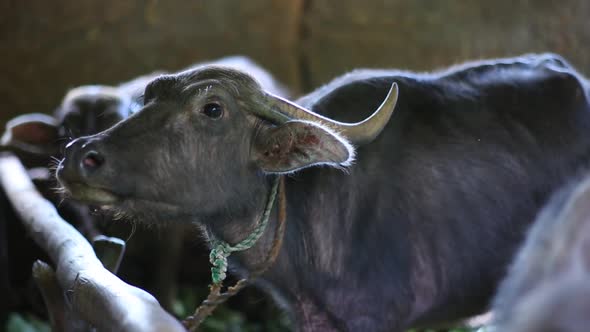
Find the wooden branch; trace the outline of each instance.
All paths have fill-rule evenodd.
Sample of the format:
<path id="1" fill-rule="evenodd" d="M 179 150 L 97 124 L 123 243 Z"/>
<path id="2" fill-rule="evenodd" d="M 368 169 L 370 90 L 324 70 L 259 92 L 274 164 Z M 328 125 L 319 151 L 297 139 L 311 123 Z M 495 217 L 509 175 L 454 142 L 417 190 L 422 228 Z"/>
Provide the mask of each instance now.
<path id="1" fill-rule="evenodd" d="M 48 312 L 52 330 L 57 331 L 65 331 L 65 316 L 66 306 L 63 293 L 52 268 L 47 264 L 39 260 L 37 260 L 33 265 L 32 270 L 34 279 L 43 297 Z"/>
<path id="2" fill-rule="evenodd" d="M 32 270 L 34 279 L 43 297 L 49 315 L 52 331 L 84 332 L 95 331 L 92 327 L 74 313 L 66 303 L 64 293 L 57 279 L 55 272 L 51 266 L 37 259 L 33 266 Z"/>
<path id="3" fill-rule="evenodd" d="M 180 322 L 163 310 L 155 298 L 147 292 L 123 282 L 103 267 L 88 242 L 76 229 L 61 218 L 53 205 L 38 193 L 19 160 L 12 155 L 2 154 L 0 158 L 0 182 L 12 204 L 35 242 L 45 250 L 54 263 L 58 282 L 65 291 L 66 299 L 79 316 L 100 330 L 111 331 L 185 331 Z"/>

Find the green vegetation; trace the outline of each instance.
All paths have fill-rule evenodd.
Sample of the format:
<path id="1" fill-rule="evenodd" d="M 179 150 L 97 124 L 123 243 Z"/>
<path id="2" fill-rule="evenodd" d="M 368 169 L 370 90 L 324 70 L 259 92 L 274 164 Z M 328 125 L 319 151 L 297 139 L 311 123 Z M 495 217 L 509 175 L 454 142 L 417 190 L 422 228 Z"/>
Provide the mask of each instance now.
<path id="1" fill-rule="evenodd" d="M 200 328 L 200 331 L 207 332 L 279 332 L 292 330 L 290 322 L 286 314 L 271 306 L 267 303 L 249 303 L 246 311 L 252 311 L 257 309 L 263 314 L 259 318 L 264 317 L 264 319 L 251 319 L 240 310 L 232 309 L 229 304 L 224 304 L 218 307 L 213 314 L 204 321 Z M 173 304 L 172 310 L 174 315 L 181 319 L 192 314 L 200 303 L 207 295 L 206 290 L 196 291 L 194 287 L 180 287 L 179 296 Z"/>
<path id="2" fill-rule="evenodd" d="M 291 325 L 286 314 L 268 304 L 265 300 L 257 303 L 249 303 L 249 307 L 253 307 L 262 313 L 255 319 L 227 304 L 221 305 L 202 325 L 200 331 L 207 332 L 275 332 L 292 331 Z M 202 299 L 206 298 L 206 290 L 200 289 L 198 291 L 193 287 L 181 287 L 179 291 L 179 295 L 173 305 L 172 311 L 175 316 L 179 318 L 184 318 L 192 314 Z M 3 330 L 9 332 L 49 332 L 50 328 L 48 323 L 32 315 L 16 313 L 9 314 L 9 316 Z M 488 332 L 484 326 L 477 328 L 455 328 L 448 330 L 409 330 L 406 332 Z M 252 308 L 248 309 L 252 312 Z"/>
<path id="3" fill-rule="evenodd" d="M 11 313 L 8 318 L 4 330 L 8 332 L 50 332 L 50 327 L 48 323 L 41 320 L 31 315 L 22 315 L 18 313 Z"/>

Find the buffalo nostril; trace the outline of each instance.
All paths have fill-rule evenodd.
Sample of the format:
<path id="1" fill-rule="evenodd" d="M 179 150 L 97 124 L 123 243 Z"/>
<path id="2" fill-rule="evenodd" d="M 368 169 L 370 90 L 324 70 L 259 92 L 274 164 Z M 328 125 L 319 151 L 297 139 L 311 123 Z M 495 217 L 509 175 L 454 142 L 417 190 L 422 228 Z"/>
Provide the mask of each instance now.
<path id="1" fill-rule="evenodd" d="M 83 168 L 89 170 L 93 170 L 99 167 L 104 163 L 104 159 L 98 152 L 94 151 L 90 151 L 86 153 L 81 162 Z"/>

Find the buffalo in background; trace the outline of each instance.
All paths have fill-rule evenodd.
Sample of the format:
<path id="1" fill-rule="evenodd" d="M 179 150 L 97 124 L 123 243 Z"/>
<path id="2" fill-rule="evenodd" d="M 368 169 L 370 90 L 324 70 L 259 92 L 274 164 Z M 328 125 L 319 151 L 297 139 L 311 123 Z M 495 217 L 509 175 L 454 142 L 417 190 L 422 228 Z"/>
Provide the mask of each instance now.
<path id="1" fill-rule="evenodd" d="M 528 233 L 526 240 L 512 264 L 507 277 L 502 283 L 494 302 L 494 331 L 511 332 L 580 332 L 587 331 L 590 324 L 590 242 L 590 177 L 586 176 L 576 177 L 553 197 L 541 213 Z"/>

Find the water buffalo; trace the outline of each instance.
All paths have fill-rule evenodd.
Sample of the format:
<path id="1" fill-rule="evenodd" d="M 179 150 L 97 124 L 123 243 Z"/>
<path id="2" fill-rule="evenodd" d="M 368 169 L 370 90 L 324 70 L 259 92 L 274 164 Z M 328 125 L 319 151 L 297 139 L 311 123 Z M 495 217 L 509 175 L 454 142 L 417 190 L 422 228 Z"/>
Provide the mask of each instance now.
<path id="1" fill-rule="evenodd" d="M 78 87 L 70 90 L 51 116 L 39 113 L 26 114 L 16 117 L 7 123 L 0 149 L 14 152 L 29 169 L 38 189 L 49 199 L 59 206 L 60 214 L 90 238 L 99 233 L 87 206 L 68 201 L 62 202 L 62 197 L 55 192 L 56 184 L 48 169 L 53 162 L 51 158 L 60 158 L 66 143 L 78 137 L 97 133 L 108 128 L 129 115 L 130 111 L 131 99 L 123 90 L 109 86 L 92 85 Z M 39 302 L 36 288 L 30 287 L 31 267 L 36 258 L 48 261 L 42 251 L 33 243 L 20 222 L 2 189 L 0 190 L 0 293 L 5 294 L 5 300 L 0 308 L 0 321 L 4 319 L 7 312 L 27 308 L 26 304 L 33 304 L 33 308 L 38 309 L 34 304 Z"/>
<path id="2" fill-rule="evenodd" d="M 119 91 L 114 87 L 96 85 L 98 86 L 81 86 L 69 91 L 52 116 L 39 113 L 26 114 L 16 117 L 7 123 L 5 132 L 2 138 L 2 148 L 11 149 L 31 162 L 26 166 L 48 166 L 50 156 L 60 156 L 60 145 L 74 138 L 93 134 L 105 130 L 129 115 L 130 98 Z"/>
<path id="3" fill-rule="evenodd" d="M 590 178 L 586 175 L 567 186 L 551 199 L 548 205 L 542 211 L 528 234 L 526 241 L 513 263 L 507 277 L 502 283 L 494 302 L 495 330 L 505 332 L 550 332 L 554 331 L 567 332 L 587 331 L 590 324 L 590 243 Z"/>
<path id="4" fill-rule="evenodd" d="M 292 312 L 300 330 L 400 331 L 408 327 L 436 324 L 477 313 L 485 309 L 526 228 L 552 191 L 564 183 L 572 172 L 587 167 L 590 156 L 590 109 L 586 81 L 559 56 L 549 54 L 471 63 L 427 75 L 382 69 L 349 73 L 292 104 L 267 92 L 245 73 L 211 66 L 157 78 L 146 87 L 144 109 L 108 130 L 70 143 L 56 175 L 72 198 L 95 204 L 118 215 L 153 223 L 174 222 L 197 223 L 211 242 L 239 243 L 252 231 L 264 209 L 276 176 L 285 176 L 287 224 L 282 248 L 275 263 L 259 280 Z M 252 248 L 230 256 L 230 267 L 240 274 L 256 269 L 268 255 L 277 225 L 276 205 L 267 230 Z M 395 83 L 399 88 L 399 103 L 391 116 L 395 95 Z"/>

